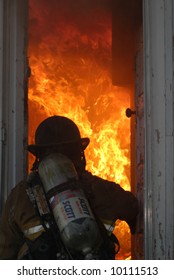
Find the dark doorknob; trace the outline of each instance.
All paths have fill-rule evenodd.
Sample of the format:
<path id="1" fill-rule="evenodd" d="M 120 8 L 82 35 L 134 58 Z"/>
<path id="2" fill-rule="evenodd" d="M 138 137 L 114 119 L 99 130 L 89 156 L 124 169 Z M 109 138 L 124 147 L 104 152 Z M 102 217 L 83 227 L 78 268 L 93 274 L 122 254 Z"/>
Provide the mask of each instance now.
<path id="1" fill-rule="evenodd" d="M 127 117 L 129 118 L 134 114 L 136 114 L 136 111 L 134 111 L 129 108 L 127 108 L 125 112 Z"/>

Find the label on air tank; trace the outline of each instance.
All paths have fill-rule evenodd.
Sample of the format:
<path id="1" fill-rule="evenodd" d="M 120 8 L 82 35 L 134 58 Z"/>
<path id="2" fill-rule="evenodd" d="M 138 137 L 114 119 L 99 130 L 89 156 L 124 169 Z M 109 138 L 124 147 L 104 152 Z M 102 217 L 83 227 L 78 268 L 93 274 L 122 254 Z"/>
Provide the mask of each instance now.
<path id="1" fill-rule="evenodd" d="M 65 193 L 60 193 L 49 199 L 50 200 L 50 204 L 54 214 L 55 219 L 58 225 L 60 230 L 63 230 L 67 224 L 71 223 L 70 222 L 78 220 L 82 218 L 91 218 L 95 219 L 92 213 L 88 202 L 86 198 L 78 195 L 78 196 L 72 193 L 65 195 Z"/>

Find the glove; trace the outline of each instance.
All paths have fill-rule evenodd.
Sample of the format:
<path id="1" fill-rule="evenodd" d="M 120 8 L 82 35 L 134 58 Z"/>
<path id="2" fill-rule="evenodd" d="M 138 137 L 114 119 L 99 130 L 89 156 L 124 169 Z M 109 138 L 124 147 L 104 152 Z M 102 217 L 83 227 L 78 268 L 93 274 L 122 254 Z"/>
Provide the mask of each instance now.
<path id="1" fill-rule="evenodd" d="M 130 220 L 127 220 L 126 223 L 128 224 L 130 228 L 131 234 L 135 234 L 136 232 L 137 217 L 134 218 Z"/>

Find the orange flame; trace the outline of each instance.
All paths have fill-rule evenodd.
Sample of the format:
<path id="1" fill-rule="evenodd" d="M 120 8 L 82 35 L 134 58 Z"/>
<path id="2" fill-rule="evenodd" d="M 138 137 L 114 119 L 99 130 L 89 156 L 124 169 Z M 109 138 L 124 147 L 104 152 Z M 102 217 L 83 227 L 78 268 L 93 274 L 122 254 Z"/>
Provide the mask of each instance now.
<path id="1" fill-rule="evenodd" d="M 86 151 L 87 169 L 94 174 L 106 179 L 114 181 L 118 183 L 125 189 L 130 190 L 130 157 L 129 153 L 130 137 L 130 122 L 125 115 L 125 110 L 130 104 L 130 93 L 128 89 L 114 86 L 112 84 L 110 72 L 111 66 L 111 21 L 106 19 L 102 26 L 102 33 L 98 31 L 89 33 L 80 31 L 78 26 L 64 20 L 54 23 L 53 32 L 48 32 L 48 26 L 49 22 L 45 20 L 44 13 L 48 7 L 37 6 L 34 0 L 30 0 L 29 56 L 29 60 L 32 73 L 29 83 L 29 93 L 28 97 L 29 101 L 29 143 L 34 142 L 34 133 L 37 126 L 42 120 L 51 115 L 63 115 L 72 119 L 79 127 L 82 137 L 90 137 L 90 144 Z M 130 256 L 130 239 L 129 230 L 126 223 L 119 221 L 119 225 L 115 229 L 121 244 L 122 249 L 119 258 L 124 259 Z M 29 165 L 31 168 L 31 158 Z"/>

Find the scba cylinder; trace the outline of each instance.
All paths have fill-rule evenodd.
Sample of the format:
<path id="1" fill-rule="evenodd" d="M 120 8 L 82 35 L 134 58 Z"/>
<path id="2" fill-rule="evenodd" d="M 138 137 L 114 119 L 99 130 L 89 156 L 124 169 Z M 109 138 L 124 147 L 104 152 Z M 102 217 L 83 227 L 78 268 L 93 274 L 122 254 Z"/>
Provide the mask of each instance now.
<path id="1" fill-rule="evenodd" d="M 89 204 L 82 189 L 81 189 L 76 170 L 71 160 L 62 154 L 54 153 L 44 158 L 40 163 L 38 168 L 40 177 L 44 188 L 57 225 L 60 231 L 61 236 L 62 240 L 67 248 L 72 252 L 76 252 L 80 253 L 88 258 L 90 258 L 92 251 L 100 244 L 101 240 L 100 232 L 96 221 Z"/>

